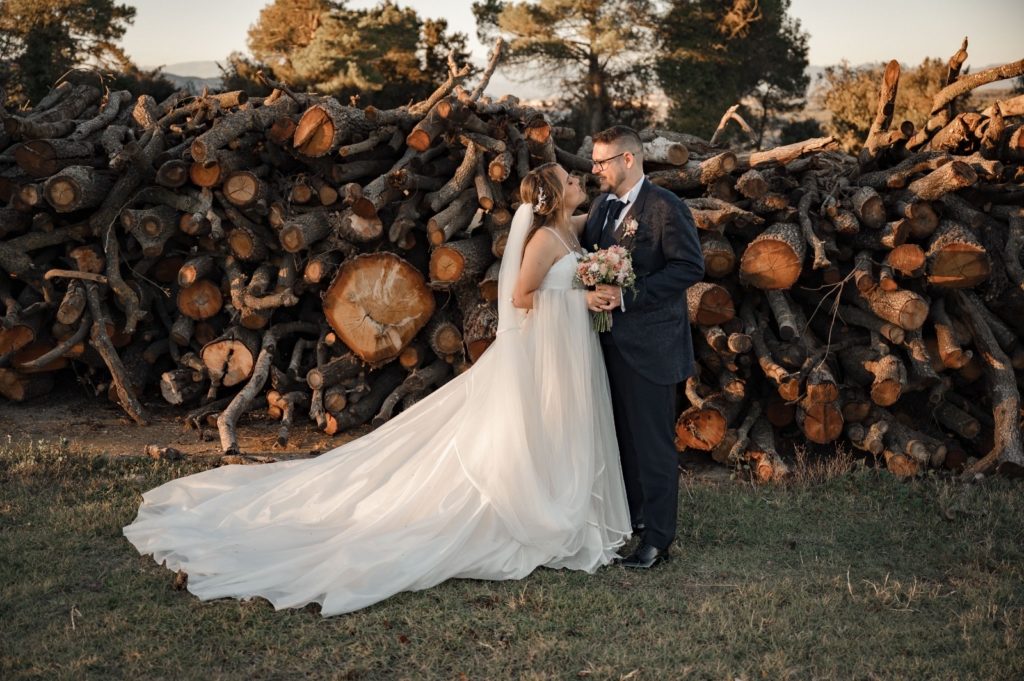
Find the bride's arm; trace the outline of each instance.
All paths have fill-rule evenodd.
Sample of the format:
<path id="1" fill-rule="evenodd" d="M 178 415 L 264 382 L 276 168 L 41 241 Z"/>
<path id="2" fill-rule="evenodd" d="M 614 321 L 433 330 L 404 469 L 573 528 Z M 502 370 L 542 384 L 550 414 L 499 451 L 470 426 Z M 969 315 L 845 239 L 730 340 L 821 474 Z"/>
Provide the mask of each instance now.
<path id="1" fill-rule="evenodd" d="M 513 294 L 513 306 L 528 310 L 533 309 L 535 294 L 551 266 L 565 254 L 564 246 L 545 230 L 539 230 L 529 241 L 524 252 L 522 264 Z M 610 301 L 608 295 L 599 291 L 585 291 L 585 298 L 589 310 L 597 312 Z"/>
<path id="2" fill-rule="evenodd" d="M 557 242 L 555 237 L 543 229 L 539 229 L 530 239 L 525 248 L 521 266 L 513 293 L 513 305 L 518 308 L 528 310 L 533 308 L 534 302 L 534 295 L 548 271 L 557 259 L 559 250 L 564 251 L 563 247 Z"/>

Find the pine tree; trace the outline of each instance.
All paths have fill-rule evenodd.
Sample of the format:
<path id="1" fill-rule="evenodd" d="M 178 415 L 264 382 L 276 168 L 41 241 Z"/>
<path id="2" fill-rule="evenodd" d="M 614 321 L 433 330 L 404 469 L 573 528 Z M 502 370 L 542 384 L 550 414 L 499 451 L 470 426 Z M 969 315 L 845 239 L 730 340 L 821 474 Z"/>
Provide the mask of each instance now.
<path id="1" fill-rule="evenodd" d="M 562 103 L 580 113 L 575 126 L 585 134 L 591 134 L 615 122 L 642 123 L 649 113 L 644 96 L 650 94 L 651 55 L 650 47 L 657 16 L 653 2 L 646 0 L 542 0 L 538 2 L 504 2 L 500 0 L 482 0 L 473 4 L 480 40 L 490 42 L 497 34 L 506 39 L 509 47 L 505 63 L 530 80 L 545 79 L 556 82 L 565 94 Z"/>
<path id="2" fill-rule="evenodd" d="M 449 33 L 446 20 L 422 20 L 413 9 L 400 7 L 389 0 L 367 9 L 348 9 L 344 3 L 324 0 L 276 0 L 261 11 L 259 19 L 249 32 L 249 48 L 257 62 L 252 62 L 239 55 L 229 60 L 224 75 L 249 90 L 255 89 L 251 73 L 261 67 L 291 86 L 337 96 L 343 100 L 358 95 L 362 105 L 393 106 L 427 96 L 447 75 L 447 54 L 453 48 L 456 61 L 468 61 L 467 37 L 460 33 Z"/>
<path id="3" fill-rule="evenodd" d="M 107 70 L 120 70 L 124 64 L 130 62 L 116 43 L 122 37 L 135 16 L 135 9 L 127 5 L 115 4 L 114 0 L 3 0 L 0 4 L 0 82 L 4 83 L 8 106 L 23 106 L 42 97 L 61 76 L 76 66 L 88 65 Z"/>
<path id="4" fill-rule="evenodd" d="M 293 63 L 293 55 L 307 48 L 315 41 L 324 21 L 334 12 L 344 10 L 344 3 L 327 0 L 274 0 L 262 9 L 256 22 L 249 28 L 247 46 L 258 64 L 269 66 L 276 77 L 298 87 L 303 85 L 301 74 Z"/>
<path id="5" fill-rule="evenodd" d="M 804 104 L 808 78 L 806 73 L 809 35 L 801 30 L 799 21 L 787 16 L 791 0 L 672 0 L 659 31 L 661 55 L 658 60 L 657 73 L 671 104 L 669 124 L 675 129 L 710 137 L 725 110 L 747 97 L 750 104 L 744 112 L 756 135 L 755 144 L 759 147 L 778 113 L 793 110 Z"/>

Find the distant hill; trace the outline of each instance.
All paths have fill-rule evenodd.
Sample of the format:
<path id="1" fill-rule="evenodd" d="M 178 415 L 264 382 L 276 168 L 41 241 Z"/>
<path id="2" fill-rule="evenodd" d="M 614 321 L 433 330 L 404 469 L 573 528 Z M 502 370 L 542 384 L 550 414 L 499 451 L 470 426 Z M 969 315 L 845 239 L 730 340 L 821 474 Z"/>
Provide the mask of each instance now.
<path id="1" fill-rule="evenodd" d="M 177 87 L 196 93 L 201 92 L 204 87 L 214 91 L 221 87 L 221 73 L 216 61 L 194 61 L 162 65 L 162 74 Z M 148 70 L 158 67 L 150 65 L 150 66 L 139 67 Z"/>

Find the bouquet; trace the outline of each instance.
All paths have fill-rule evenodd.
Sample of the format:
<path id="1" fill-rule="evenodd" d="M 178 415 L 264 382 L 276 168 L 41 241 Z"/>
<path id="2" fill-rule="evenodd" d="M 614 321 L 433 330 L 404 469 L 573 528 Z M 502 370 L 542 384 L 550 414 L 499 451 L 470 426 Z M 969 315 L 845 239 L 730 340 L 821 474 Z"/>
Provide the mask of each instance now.
<path id="1" fill-rule="evenodd" d="M 576 283 L 589 289 L 603 283 L 631 290 L 634 286 L 636 279 L 629 250 L 619 245 L 615 245 L 589 253 L 581 259 L 577 266 L 575 278 Z M 611 311 L 594 312 L 592 318 L 593 328 L 599 332 L 609 331 L 612 327 L 612 316 Z"/>

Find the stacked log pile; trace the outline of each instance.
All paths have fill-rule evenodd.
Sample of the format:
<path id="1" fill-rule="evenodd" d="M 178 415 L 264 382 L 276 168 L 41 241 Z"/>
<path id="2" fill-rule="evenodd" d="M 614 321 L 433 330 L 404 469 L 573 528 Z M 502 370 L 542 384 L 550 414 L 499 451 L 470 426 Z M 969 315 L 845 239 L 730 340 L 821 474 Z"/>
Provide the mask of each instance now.
<path id="1" fill-rule="evenodd" d="M 196 416 L 214 415 L 225 454 L 238 455 L 237 421 L 257 406 L 281 421 L 280 444 L 305 416 L 328 434 L 385 422 L 472 364 L 495 338 L 497 274 L 523 174 L 540 163 L 557 160 L 573 172 L 590 172 L 589 149 L 512 96 L 493 101 L 480 96 L 500 52 L 496 49 L 483 81 L 471 93 L 458 84 L 467 72 L 452 64 L 449 80 L 428 100 L 391 110 L 361 108 L 278 85 L 270 96 L 256 101 L 238 92 L 155 100 L 63 82 L 30 112 L 2 112 L 0 168 L 0 293 L 5 309 L 0 337 L 0 394 L 13 401 L 43 395 L 69 366 L 99 393 L 114 399 L 139 424 L 147 421 L 146 401 L 157 393 Z M 951 104 L 971 87 L 1024 72 L 1021 62 L 960 78 L 957 58 L 925 128 L 891 124 L 900 68 L 890 63 L 881 88 L 877 118 L 859 159 L 836 151 L 829 137 L 759 152 L 737 153 L 683 133 L 644 130 L 648 176 L 685 199 L 699 228 L 708 275 L 687 295 L 700 370 L 684 387 L 690 404 L 676 422 L 677 444 L 734 464 L 747 463 L 765 480 L 785 475 L 782 440 L 845 441 L 876 456 L 897 474 L 913 474 L 929 466 L 1012 471 L 1022 467 L 1018 370 L 1023 369 L 1024 101 L 1020 96 L 977 112 L 954 113 Z"/>

